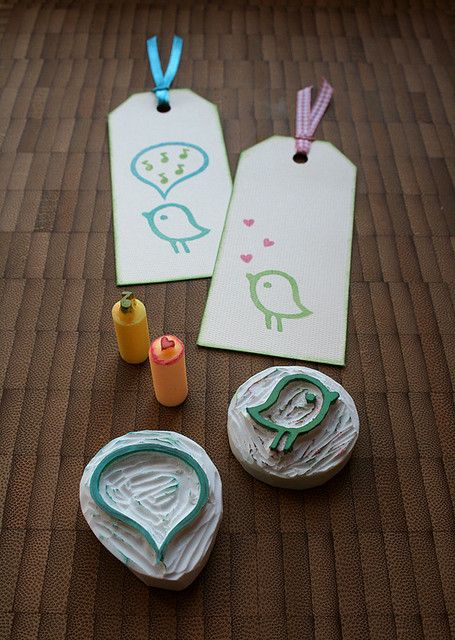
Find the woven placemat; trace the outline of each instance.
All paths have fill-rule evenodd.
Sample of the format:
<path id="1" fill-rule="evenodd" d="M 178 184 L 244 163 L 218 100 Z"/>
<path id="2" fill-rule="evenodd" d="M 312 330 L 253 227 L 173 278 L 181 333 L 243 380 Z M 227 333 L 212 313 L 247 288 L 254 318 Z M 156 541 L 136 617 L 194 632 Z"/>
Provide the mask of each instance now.
<path id="1" fill-rule="evenodd" d="M 2 274 L 1 353 L 0 509 L 3 516 L 0 543 L 0 637 L 17 640 L 164 639 L 404 639 L 447 639 L 455 636 L 455 435 L 454 192 L 454 41 L 450 31 L 449 4 L 426 1 L 404 2 L 233 2 L 125 2 L 26 0 L 0 3 L 0 250 Z M 128 367 L 117 356 L 109 309 L 115 300 L 110 184 L 105 115 L 129 95 L 152 87 L 145 57 L 145 37 L 158 33 L 165 48 L 175 31 L 184 38 L 184 56 L 175 86 L 189 87 L 219 106 L 233 173 L 241 150 L 271 135 L 293 133 L 295 91 L 326 76 L 334 86 L 335 98 L 317 134 L 335 144 L 358 166 L 358 177 L 346 368 L 318 367 L 344 385 L 358 403 L 361 433 L 350 465 L 326 486 L 304 492 L 279 491 L 251 479 L 230 454 L 226 430 L 226 406 L 237 386 L 254 372 L 283 360 L 197 348 L 195 344 L 209 283 L 205 280 L 135 287 L 135 294 L 146 303 L 153 336 L 169 330 L 186 340 L 191 395 L 181 409 L 159 407 L 152 393 L 148 366 Z M 203 445 L 220 470 L 224 488 L 224 517 L 213 554 L 201 577 L 183 593 L 148 589 L 100 545 L 89 530 L 79 510 L 78 485 L 85 463 L 108 440 L 130 430 L 156 426 L 180 431 Z"/>

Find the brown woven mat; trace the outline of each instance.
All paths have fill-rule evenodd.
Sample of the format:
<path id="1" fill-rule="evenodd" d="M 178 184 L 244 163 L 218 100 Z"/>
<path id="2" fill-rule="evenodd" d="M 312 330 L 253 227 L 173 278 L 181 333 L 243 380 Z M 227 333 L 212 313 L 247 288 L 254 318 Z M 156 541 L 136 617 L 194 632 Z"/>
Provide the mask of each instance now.
<path id="1" fill-rule="evenodd" d="M 155 2 L 4 1 L 0 8 L 0 218 L 2 267 L 0 489 L 3 524 L 0 541 L 0 637 L 15 639 L 236 639 L 444 639 L 455 636 L 455 433 L 454 200 L 453 196 L 455 100 L 453 90 L 455 40 L 451 36 L 448 4 L 427 1 L 401 2 L 295 2 Z M 276 490 L 251 479 L 230 454 L 226 432 L 226 405 L 238 385 L 254 372 L 283 360 L 197 348 L 195 344 L 209 282 L 203 281 L 136 287 L 136 294 L 147 303 L 153 336 L 170 329 L 187 341 L 191 395 L 181 410 L 159 408 L 152 394 L 148 366 L 129 367 L 118 360 L 109 312 L 115 299 L 110 185 L 105 115 L 129 95 L 151 88 L 145 53 L 145 37 L 158 33 L 167 47 L 174 30 L 184 37 L 184 56 L 175 86 L 187 86 L 219 105 L 233 172 L 239 151 L 275 133 L 292 133 L 296 90 L 326 75 L 335 88 L 335 98 L 317 134 L 338 146 L 359 167 L 352 266 L 347 367 L 320 366 L 353 394 L 361 417 L 361 433 L 351 464 L 325 487 L 300 493 Z M 108 440 L 127 431 L 155 426 L 178 430 L 205 446 L 223 476 L 225 514 L 214 552 L 202 576 L 187 590 L 177 594 L 147 588 L 97 542 L 80 513 L 77 487 L 86 461 Z"/>

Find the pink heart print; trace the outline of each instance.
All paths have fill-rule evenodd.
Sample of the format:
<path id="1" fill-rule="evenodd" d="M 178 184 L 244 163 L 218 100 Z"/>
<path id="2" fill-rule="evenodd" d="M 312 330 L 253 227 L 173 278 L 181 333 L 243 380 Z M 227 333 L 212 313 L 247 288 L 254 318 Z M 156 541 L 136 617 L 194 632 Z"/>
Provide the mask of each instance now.
<path id="1" fill-rule="evenodd" d="M 255 220 L 253 219 L 244 219 L 243 222 L 247 227 L 251 227 L 254 224 Z"/>
<path id="2" fill-rule="evenodd" d="M 252 259 L 253 258 L 252 254 L 241 254 L 240 258 L 246 263 L 249 263 Z"/>
<path id="3" fill-rule="evenodd" d="M 270 247 L 274 245 L 276 243 L 268 238 L 265 238 L 263 241 L 264 248 L 265 247 Z"/>

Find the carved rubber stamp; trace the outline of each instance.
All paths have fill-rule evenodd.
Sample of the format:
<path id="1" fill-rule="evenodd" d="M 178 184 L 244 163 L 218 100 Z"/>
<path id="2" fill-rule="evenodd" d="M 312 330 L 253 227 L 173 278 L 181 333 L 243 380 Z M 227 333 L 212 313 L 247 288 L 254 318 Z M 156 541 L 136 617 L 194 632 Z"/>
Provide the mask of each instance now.
<path id="1" fill-rule="evenodd" d="M 177 590 L 185 588 L 196 578 L 210 555 L 222 514 L 221 480 L 218 471 L 204 450 L 192 440 L 180 434 L 163 431 L 140 431 L 127 434 L 110 442 L 97 453 L 84 470 L 80 485 L 80 501 L 83 514 L 94 534 L 107 549 L 148 585 Z"/>
<path id="2" fill-rule="evenodd" d="M 299 489 L 317 486 L 327 481 L 345 466 L 350 457 L 359 432 L 359 421 L 354 402 L 343 387 L 327 376 L 315 370 L 296 366 L 269 368 L 253 376 L 239 387 L 230 404 L 228 414 L 228 435 L 232 452 L 245 470 L 258 479 L 275 486 Z"/>

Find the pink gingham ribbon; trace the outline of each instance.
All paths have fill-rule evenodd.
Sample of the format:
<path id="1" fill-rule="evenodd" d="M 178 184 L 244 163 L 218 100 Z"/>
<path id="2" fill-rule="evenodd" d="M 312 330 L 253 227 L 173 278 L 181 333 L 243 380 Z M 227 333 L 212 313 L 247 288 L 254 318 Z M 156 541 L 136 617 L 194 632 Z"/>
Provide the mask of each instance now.
<path id="1" fill-rule="evenodd" d="M 311 108 L 311 96 L 312 86 L 305 87 L 297 92 L 296 115 L 296 132 L 295 137 L 296 149 L 296 153 L 301 154 L 308 155 L 311 145 L 314 140 L 314 134 L 330 102 L 333 92 L 333 87 L 323 78 L 323 83 L 313 108 Z"/>

